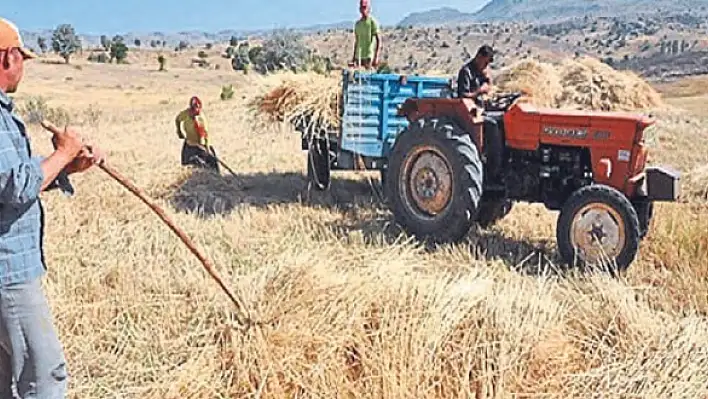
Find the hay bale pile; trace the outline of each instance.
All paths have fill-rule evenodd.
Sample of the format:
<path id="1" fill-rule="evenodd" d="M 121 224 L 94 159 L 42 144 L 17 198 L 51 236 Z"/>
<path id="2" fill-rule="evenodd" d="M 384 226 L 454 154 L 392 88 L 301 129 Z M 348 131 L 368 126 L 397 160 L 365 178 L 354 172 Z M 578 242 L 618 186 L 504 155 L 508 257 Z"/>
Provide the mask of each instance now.
<path id="1" fill-rule="evenodd" d="M 564 90 L 557 70 L 550 64 L 524 60 L 509 68 L 501 70 L 498 75 L 492 77 L 493 88 L 493 92 L 521 92 L 526 94 L 523 101 L 533 103 L 534 105 L 546 107 L 556 107 L 557 103 L 556 96 Z"/>
<path id="2" fill-rule="evenodd" d="M 300 129 L 310 132 L 317 132 L 323 129 L 334 129 L 339 127 L 339 111 L 341 92 L 339 79 L 327 76 L 315 74 L 296 74 L 284 73 L 273 75 L 262 82 L 265 94 L 257 96 L 247 104 L 257 123 L 266 128 L 277 123 L 287 122 Z"/>
<path id="3" fill-rule="evenodd" d="M 532 61 L 520 62 L 501 72 L 494 80 L 496 91 L 524 91 L 528 96 L 528 101 L 539 106 L 559 108 L 571 108 L 587 110 L 612 111 L 623 111 L 644 110 L 663 106 L 662 98 L 650 85 L 634 73 L 616 70 L 595 58 L 581 58 L 579 59 L 568 59 L 557 65 Z"/>

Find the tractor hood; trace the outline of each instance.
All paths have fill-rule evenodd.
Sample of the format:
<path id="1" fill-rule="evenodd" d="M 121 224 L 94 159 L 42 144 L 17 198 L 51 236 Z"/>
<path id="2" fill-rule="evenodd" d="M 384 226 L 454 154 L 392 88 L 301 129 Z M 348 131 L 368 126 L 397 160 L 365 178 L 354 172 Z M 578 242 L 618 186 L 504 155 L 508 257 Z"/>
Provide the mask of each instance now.
<path id="1" fill-rule="evenodd" d="M 655 123 L 654 119 L 640 113 L 575 110 L 569 109 L 559 109 L 547 107 L 539 107 L 526 103 L 517 103 L 510 108 L 504 116 L 505 129 L 507 133 L 507 140 L 513 148 L 535 150 L 540 143 L 555 145 L 569 145 L 573 146 L 617 148 L 631 152 L 633 147 L 636 143 L 642 143 L 645 129 Z"/>
<path id="2" fill-rule="evenodd" d="M 600 124 L 629 122 L 633 124 L 638 124 L 641 130 L 655 123 L 655 120 L 651 117 L 640 113 L 636 113 L 615 111 L 594 111 L 567 109 L 561 109 L 545 107 L 537 107 L 531 104 L 525 103 L 520 103 L 516 105 L 522 113 L 533 115 L 533 114 L 540 115 L 542 121 L 562 121 L 566 124 L 571 124 L 590 125 L 600 123 Z"/>

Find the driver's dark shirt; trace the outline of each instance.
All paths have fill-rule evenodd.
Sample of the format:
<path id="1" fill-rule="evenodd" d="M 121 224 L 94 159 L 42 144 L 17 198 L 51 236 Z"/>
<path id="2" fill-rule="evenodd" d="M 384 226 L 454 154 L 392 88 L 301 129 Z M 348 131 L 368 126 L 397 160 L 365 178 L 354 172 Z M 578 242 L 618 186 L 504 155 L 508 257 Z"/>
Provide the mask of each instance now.
<path id="1" fill-rule="evenodd" d="M 479 88 L 485 83 L 491 83 L 489 79 L 477 68 L 473 61 L 470 61 L 461 68 L 458 74 L 457 83 L 457 92 L 459 98 L 464 94 L 470 93 Z M 480 97 L 474 99 L 481 107 L 482 102 Z"/>

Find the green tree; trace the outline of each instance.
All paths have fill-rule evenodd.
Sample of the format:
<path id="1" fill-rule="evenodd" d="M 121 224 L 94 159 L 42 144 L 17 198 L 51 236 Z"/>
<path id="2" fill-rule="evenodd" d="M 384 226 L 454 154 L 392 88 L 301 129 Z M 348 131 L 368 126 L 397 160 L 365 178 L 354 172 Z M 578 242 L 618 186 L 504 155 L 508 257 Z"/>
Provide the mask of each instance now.
<path id="1" fill-rule="evenodd" d="M 52 37 L 52 50 L 57 53 L 64 59 L 67 64 L 70 62 L 70 58 L 77 50 L 81 48 L 81 43 L 80 38 L 76 35 L 74 27 L 69 24 L 60 24 L 54 31 Z"/>
<path id="2" fill-rule="evenodd" d="M 141 40 L 137 38 L 134 40 L 134 44 L 136 47 L 140 47 L 141 45 Z"/>
<path id="3" fill-rule="evenodd" d="M 119 35 L 115 35 L 110 44 L 110 51 L 111 63 L 115 59 L 117 63 L 123 63 L 127 57 L 128 49 L 124 42 L 124 38 Z"/>

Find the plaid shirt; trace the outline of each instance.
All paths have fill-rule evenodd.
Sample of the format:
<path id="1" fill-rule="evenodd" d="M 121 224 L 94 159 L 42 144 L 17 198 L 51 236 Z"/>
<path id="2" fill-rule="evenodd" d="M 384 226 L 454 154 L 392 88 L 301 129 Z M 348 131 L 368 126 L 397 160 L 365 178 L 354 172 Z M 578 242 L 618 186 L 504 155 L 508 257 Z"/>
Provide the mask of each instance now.
<path id="1" fill-rule="evenodd" d="M 0 89 L 0 286 L 27 281 L 41 276 L 46 270 L 42 247 L 44 218 L 42 206 L 39 197 L 44 176 L 40 166 L 43 157 L 31 155 L 29 138 L 26 134 L 25 126 L 19 117 L 13 114 L 13 101 Z"/>

